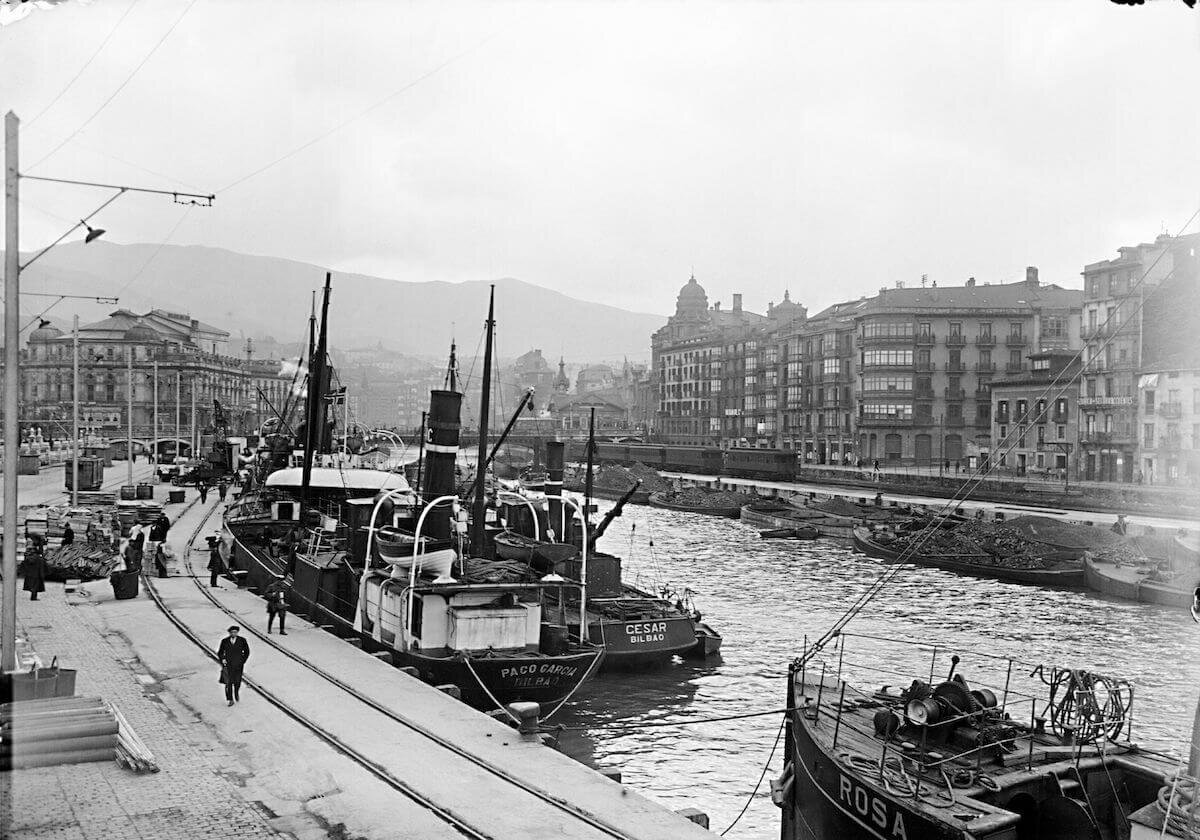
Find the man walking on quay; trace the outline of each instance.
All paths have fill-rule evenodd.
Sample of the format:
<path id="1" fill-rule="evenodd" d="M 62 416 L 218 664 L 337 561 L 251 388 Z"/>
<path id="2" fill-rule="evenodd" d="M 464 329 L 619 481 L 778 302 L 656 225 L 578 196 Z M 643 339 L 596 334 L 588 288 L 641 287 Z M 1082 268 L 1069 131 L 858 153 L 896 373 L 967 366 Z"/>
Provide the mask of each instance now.
<path id="1" fill-rule="evenodd" d="M 277 579 L 268 586 L 265 592 L 265 596 L 267 604 L 268 622 L 268 635 L 272 630 L 273 624 L 278 617 L 280 635 L 286 635 L 285 627 L 286 607 L 286 594 L 287 586 L 284 575 L 277 575 Z"/>
<path id="2" fill-rule="evenodd" d="M 24 580 L 23 589 L 31 593 L 31 601 L 38 601 L 38 594 L 45 591 L 46 561 L 43 547 L 45 538 L 40 534 L 32 534 L 29 538 L 29 543 L 25 551 L 24 560 Z"/>
<path id="3" fill-rule="evenodd" d="M 196 485 L 200 496 L 200 500 L 202 504 L 206 503 L 208 491 L 208 485 L 202 480 Z"/>
<path id="4" fill-rule="evenodd" d="M 210 573 L 210 588 L 220 588 L 218 582 L 218 577 L 224 569 L 224 565 L 221 553 L 219 547 L 219 541 L 217 537 L 208 537 L 207 539 L 209 546 L 209 561 L 207 567 Z"/>
<path id="5" fill-rule="evenodd" d="M 226 499 L 229 486 L 223 477 L 218 483 L 217 486 L 219 501 L 223 503 Z"/>
<path id="6" fill-rule="evenodd" d="M 225 694 L 229 707 L 240 700 L 239 696 L 244 666 L 250 655 L 248 644 L 245 639 L 239 636 L 240 628 L 235 625 L 228 627 L 228 635 L 221 640 L 218 650 L 218 659 L 222 666 L 220 680 L 225 686 Z"/>

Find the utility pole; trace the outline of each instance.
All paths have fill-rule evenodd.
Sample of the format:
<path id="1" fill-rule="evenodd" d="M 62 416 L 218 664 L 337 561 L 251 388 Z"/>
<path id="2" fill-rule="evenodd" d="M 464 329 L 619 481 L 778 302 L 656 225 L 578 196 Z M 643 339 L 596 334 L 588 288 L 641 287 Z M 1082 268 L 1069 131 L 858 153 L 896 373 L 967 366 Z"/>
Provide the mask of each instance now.
<path id="1" fill-rule="evenodd" d="M 3 598 L 0 604 L 0 674 L 16 668 L 16 580 L 18 527 L 17 472 L 19 437 L 18 403 L 19 373 L 19 281 L 20 259 L 19 249 L 18 148 L 19 118 L 10 110 L 5 117 L 5 292 L 4 390 L 3 395 L 4 419 L 3 521 L 4 525 L 2 558 Z"/>
<path id="2" fill-rule="evenodd" d="M 197 433 L 196 416 L 196 381 L 193 375 L 190 384 L 190 412 L 191 422 L 190 439 L 191 457 L 196 458 L 195 454 L 198 447 L 196 437 Z"/>
<path id="3" fill-rule="evenodd" d="M 153 399 L 154 403 L 153 412 L 153 427 L 152 448 L 156 462 L 160 453 L 159 442 L 159 378 L 158 363 L 157 359 L 153 363 Z"/>
<path id="4" fill-rule="evenodd" d="M 134 484 L 133 469 L 134 450 L 133 445 L 133 390 L 134 386 L 133 373 L 133 359 L 134 345 L 129 345 L 126 352 L 127 358 L 127 484 L 131 486 Z"/>
<path id="5" fill-rule="evenodd" d="M 175 439 L 173 449 L 175 453 L 175 457 L 180 457 L 182 453 L 180 444 L 182 439 L 181 408 L 182 371 L 178 370 L 176 380 L 176 401 L 174 433 Z"/>
<path id="6" fill-rule="evenodd" d="M 73 436 L 74 440 L 73 451 L 72 482 L 72 507 L 78 507 L 78 496 L 80 444 L 79 400 L 79 317 L 76 313 L 73 319 L 73 382 L 72 386 L 73 406 Z"/>

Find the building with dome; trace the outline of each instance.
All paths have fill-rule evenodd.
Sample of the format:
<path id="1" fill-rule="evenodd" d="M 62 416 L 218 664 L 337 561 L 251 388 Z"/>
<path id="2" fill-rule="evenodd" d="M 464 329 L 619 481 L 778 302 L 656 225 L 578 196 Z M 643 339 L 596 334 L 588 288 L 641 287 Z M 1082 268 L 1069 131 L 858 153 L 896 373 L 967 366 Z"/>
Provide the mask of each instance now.
<path id="1" fill-rule="evenodd" d="M 719 301 L 710 305 L 708 295 L 693 275 L 679 291 L 674 315 L 652 337 L 652 373 L 658 391 L 654 425 L 655 438 L 663 443 L 700 446 L 777 446 L 781 416 L 779 362 L 779 334 L 782 324 L 804 321 L 806 308 L 791 301 L 788 294 L 779 306 L 771 306 L 767 316 L 743 310 L 741 294 L 732 294 L 732 307 L 724 310 Z"/>
<path id="2" fill-rule="evenodd" d="M 282 405 L 292 381 L 281 372 L 281 362 L 233 355 L 229 348 L 230 333 L 184 314 L 155 309 L 140 315 L 121 308 L 99 321 L 79 327 L 80 424 L 84 433 L 124 440 L 127 428 L 130 390 L 133 398 L 133 437 L 140 450 L 159 440 L 159 451 L 169 451 L 172 439 L 180 441 L 182 451 L 189 451 L 205 427 L 212 423 L 216 399 L 228 415 L 233 433 L 251 433 L 272 413 L 268 404 Z M 44 434 L 56 438 L 70 437 L 73 402 L 73 352 L 75 337 L 44 321 L 30 333 L 21 363 L 21 422 L 41 426 Z"/>

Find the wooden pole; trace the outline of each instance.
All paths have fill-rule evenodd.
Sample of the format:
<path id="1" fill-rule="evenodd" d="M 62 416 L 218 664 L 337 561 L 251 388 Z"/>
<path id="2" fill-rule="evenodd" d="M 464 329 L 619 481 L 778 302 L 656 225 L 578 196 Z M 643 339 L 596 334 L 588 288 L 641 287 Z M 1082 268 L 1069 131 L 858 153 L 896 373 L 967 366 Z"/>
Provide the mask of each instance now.
<path id="1" fill-rule="evenodd" d="M 73 413 L 72 417 L 73 433 L 72 500 L 72 507 L 78 507 L 78 491 L 79 477 L 78 460 L 80 456 L 79 390 L 79 317 L 76 313 L 73 319 L 73 362 L 72 379 Z"/>
<path id="2" fill-rule="evenodd" d="M 19 434 L 18 404 L 19 400 L 19 282 L 20 260 L 19 249 L 18 146 L 19 118 L 10 110 L 5 117 L 5 275 L 4 290 L 5 310 L 4 367 L 5 371 L 3 395 L 4 419 L 3 520 L 4 524 L 2 562 L 0 569 L 3 580 L 3 599 L 0 605 L 0 674 L 16 667 L 15 637 L 16 633 L 16 609 L 18 516 L 17 493 Z"/>

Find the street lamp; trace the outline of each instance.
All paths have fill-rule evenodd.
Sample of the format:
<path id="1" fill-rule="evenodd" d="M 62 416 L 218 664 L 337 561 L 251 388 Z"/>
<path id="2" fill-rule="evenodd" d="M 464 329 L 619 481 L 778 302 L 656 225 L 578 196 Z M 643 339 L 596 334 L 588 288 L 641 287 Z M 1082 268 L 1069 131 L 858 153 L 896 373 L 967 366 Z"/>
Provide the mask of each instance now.
<path id="1" fill-rule="evenodd" d="M 4 288 L 5 320 L 4 363 L 5 377 L 3 398 L 4 420 L 3 442 L 6 463 L 3 473 L 3 520 L 5 524 L 0 572 L 3 582 L 3 591 L 0 603 L 0 675 L 16 668 L 16 623 L 17 515 L 18 509 L 16 455 L 19 445 L 19 422 L 18 413 L 20 370 L 19 341 L 19 274 L 82 226 L 88 230 L 84 242 L 91 242 L 103 234 L 105 230 L 90 227 L 88 221 L 126 192 L 138 192 L 173 196 L 174 202 L 202 206 L 211 206 L 214 196 L 27 175 L 20 174 L 18 142 L 20 120 L 10 110 L 5 117 L 5 257 Z M 62 235 L 22 264 L 19 251 L 19 183 L 23 179 L 116 190 L 115 194 Z"/>

